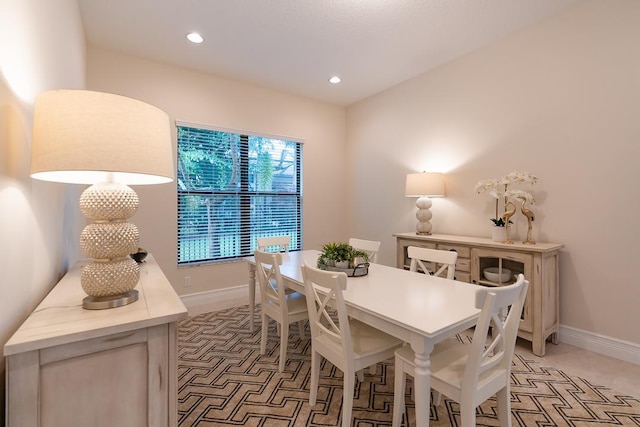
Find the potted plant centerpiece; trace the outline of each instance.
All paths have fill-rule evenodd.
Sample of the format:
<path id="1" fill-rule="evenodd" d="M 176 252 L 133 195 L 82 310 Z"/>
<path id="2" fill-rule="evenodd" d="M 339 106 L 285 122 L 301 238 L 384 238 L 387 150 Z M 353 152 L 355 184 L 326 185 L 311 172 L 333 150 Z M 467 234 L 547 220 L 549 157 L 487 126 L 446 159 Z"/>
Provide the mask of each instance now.
<path id="1" fill-rule="evenodd" d="M 344 270 L 350 276 L 365 275 L 368 268 L 368 253 L 354 248 L 347 243 L 337 242 L 332 242 L 323 245 L 322 250 L 318 258 L 317 265 L 318 268 L 328 270 Z"/>

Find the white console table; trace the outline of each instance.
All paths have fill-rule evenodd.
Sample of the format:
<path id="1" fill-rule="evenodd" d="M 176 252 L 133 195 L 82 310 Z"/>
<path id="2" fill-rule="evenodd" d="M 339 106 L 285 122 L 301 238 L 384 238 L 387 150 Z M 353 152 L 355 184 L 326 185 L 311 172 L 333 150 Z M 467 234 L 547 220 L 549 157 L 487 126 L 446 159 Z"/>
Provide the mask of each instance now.
<path id="1" fill-rule="evenodd" d="M 177 322 L 187 317 L 187 310 L 150 254 L 141 266 L 141 279 L 136 288 L 140 294 L 139 300 L 123 307 L 101 310 L 87 310 L 82 308 L 82 299 L 86 296 L 80 286 L 81 262 L 68 272 L 26 320 L 4 346 L 6 361 L 6 425 L 10 427 L 23 426 L 93 426 L 177 426 Z"/>

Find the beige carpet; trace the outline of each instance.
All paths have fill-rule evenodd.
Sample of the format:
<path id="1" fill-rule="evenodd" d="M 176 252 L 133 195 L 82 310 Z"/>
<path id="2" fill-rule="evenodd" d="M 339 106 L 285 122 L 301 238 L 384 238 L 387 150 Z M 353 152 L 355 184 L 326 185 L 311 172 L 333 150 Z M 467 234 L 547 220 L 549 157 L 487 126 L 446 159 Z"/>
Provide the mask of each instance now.
<path id="1" fill-rule="evenodd" d="M 306 339 L 301 341 L 296 326 L 290 329 L 287 366 L 282 374 L 278 372 L 279 342 L 274 321 L 270 323 L 267 351 L 264 356 L 259 355 L 260 327 L 250 334 L 248 324 L 248 305 L 197 316 L 181 322 L 179 330 L 179 426 L 255 426 L 268 427 L 301 426 L 339 426 L 341 421 L 342 372 L 323 362 L 317 403 L 313 408 L 308 405 L 310 344 L 308 328 Z M 556 369 L 545 367 L 520 355 L 516 355 L 512 372 L 512 421 L 515 426 L 640 426 L 640 399 L 618 393 L 606 387 L 590 383 L 588 379 L 571 377 Z M 393 400 L 393 360 L 378 365 L 375 374 L 365 371 L 365 382 L 356 384 L 352 425 L 360 427 L 390 426 Z M 431 408 L 431 426 L 459 426 L 458 404 L 443 398 L 443 405 Z M 497 426 L 495 400 L 489 400 L 477 410 L 477 426 Z M 412 426 L 415 422 L 411 399 L 407 397 L 407 415 Z"/>

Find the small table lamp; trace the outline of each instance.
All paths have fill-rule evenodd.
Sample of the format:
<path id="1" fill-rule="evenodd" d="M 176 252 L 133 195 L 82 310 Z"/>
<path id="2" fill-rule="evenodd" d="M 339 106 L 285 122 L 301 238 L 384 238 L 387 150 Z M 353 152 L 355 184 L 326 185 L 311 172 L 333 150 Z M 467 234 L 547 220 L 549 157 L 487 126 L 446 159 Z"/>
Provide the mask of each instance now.
<path id="1" fill-rule="evenodd" d="M 416 234 L 423 235 L 427 235 L 431 234 L 432 226 L 430 222 L 432 215 L 430 208 L 432 204 L 430 197 L 444 197 L 445 193 L 444 188 L 444 181 L 443 174 L 439 173 L 429 173 L 424 172 L 418 173 L 407 174 L 406 179 L 405 195 L 408 197 L 418 197 L 416 203 L 417 209 L 416 216 L 418 222 L 416 226 Z"/>
<path id="2" fill-rule="evenodd" d="M 81 286 L 88 296 L 82 301 L 85 309 L 113 308 L 131 303 L 138 299 L 138 291 L 134 290 L 140 275 L 138 264 L 129 255 L 138 251 L 139 232 L 134 224 L 126 222 L 137 210 L 139 201 L 136 193 L 126 185 L 160 184 L 173 181 L 174 175 L 170 124 L 168 115 L 159 109 L 143 102 L 118 95 L 81 90 L 55 90 L 42 93 L 36 97 L 34 113 L 31 170 L 32 179 L 78 184 L 94 184 L 83 192 L 80 198 L 80 211 L 94 222 L 83 229 L 80 238 L 80 247 L 87 256 L 94 259 L 81 270 Z"/>

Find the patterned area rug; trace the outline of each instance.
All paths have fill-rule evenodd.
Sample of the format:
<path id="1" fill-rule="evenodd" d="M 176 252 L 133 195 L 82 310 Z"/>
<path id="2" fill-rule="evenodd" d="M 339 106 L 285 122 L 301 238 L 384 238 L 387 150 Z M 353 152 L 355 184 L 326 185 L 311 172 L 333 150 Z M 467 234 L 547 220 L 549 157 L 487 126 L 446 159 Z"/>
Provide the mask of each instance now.
<path id="1" fill-rule="evenodd" d="M 276 334 L 275 322 L 271 321 L 266 355 L 259 355 L 260 333 L 258 314 L 254 333 L 249 332 L 247 306 L 198 315 L 181 322 L 179 328 L 179 426 L 255 426 L 268 427 L 301 426 L 339 426 L 341 421 L 342 372 L 327 362 L 323 362 L 317 404 L 311 408 L 309 404 L 310 333 L 307 326 L 306 339 L 300 339 L 297 325 L 290 328 L 287 364 L 283 373 L 278 372 L 279 339 Z M 516 355 L 512 372 L 512 420 L 514 426 L 640 426 L 640 399 L 619 394 L 605 387 L 592 384 L 586 379 L 571 377 L 556 369 L 540 367 L 538 363 Z M 352 425 L 360 427 L 391 426 L 394 369 L 393 360 L 377 365 L 374 375 L 367 368 L 363 384 L 356 381 Z M 431 406 L 430 426 L 460 426 L 459 407 L 455 402 L 443 398 L 443 403 L 438 408 Z M 477 426 L 498 426 L 495 400 L 491 399 L 477 409 Z M 408 388 L 406 415 L 411 425 L 415 426 L 415 413 Z"/>

